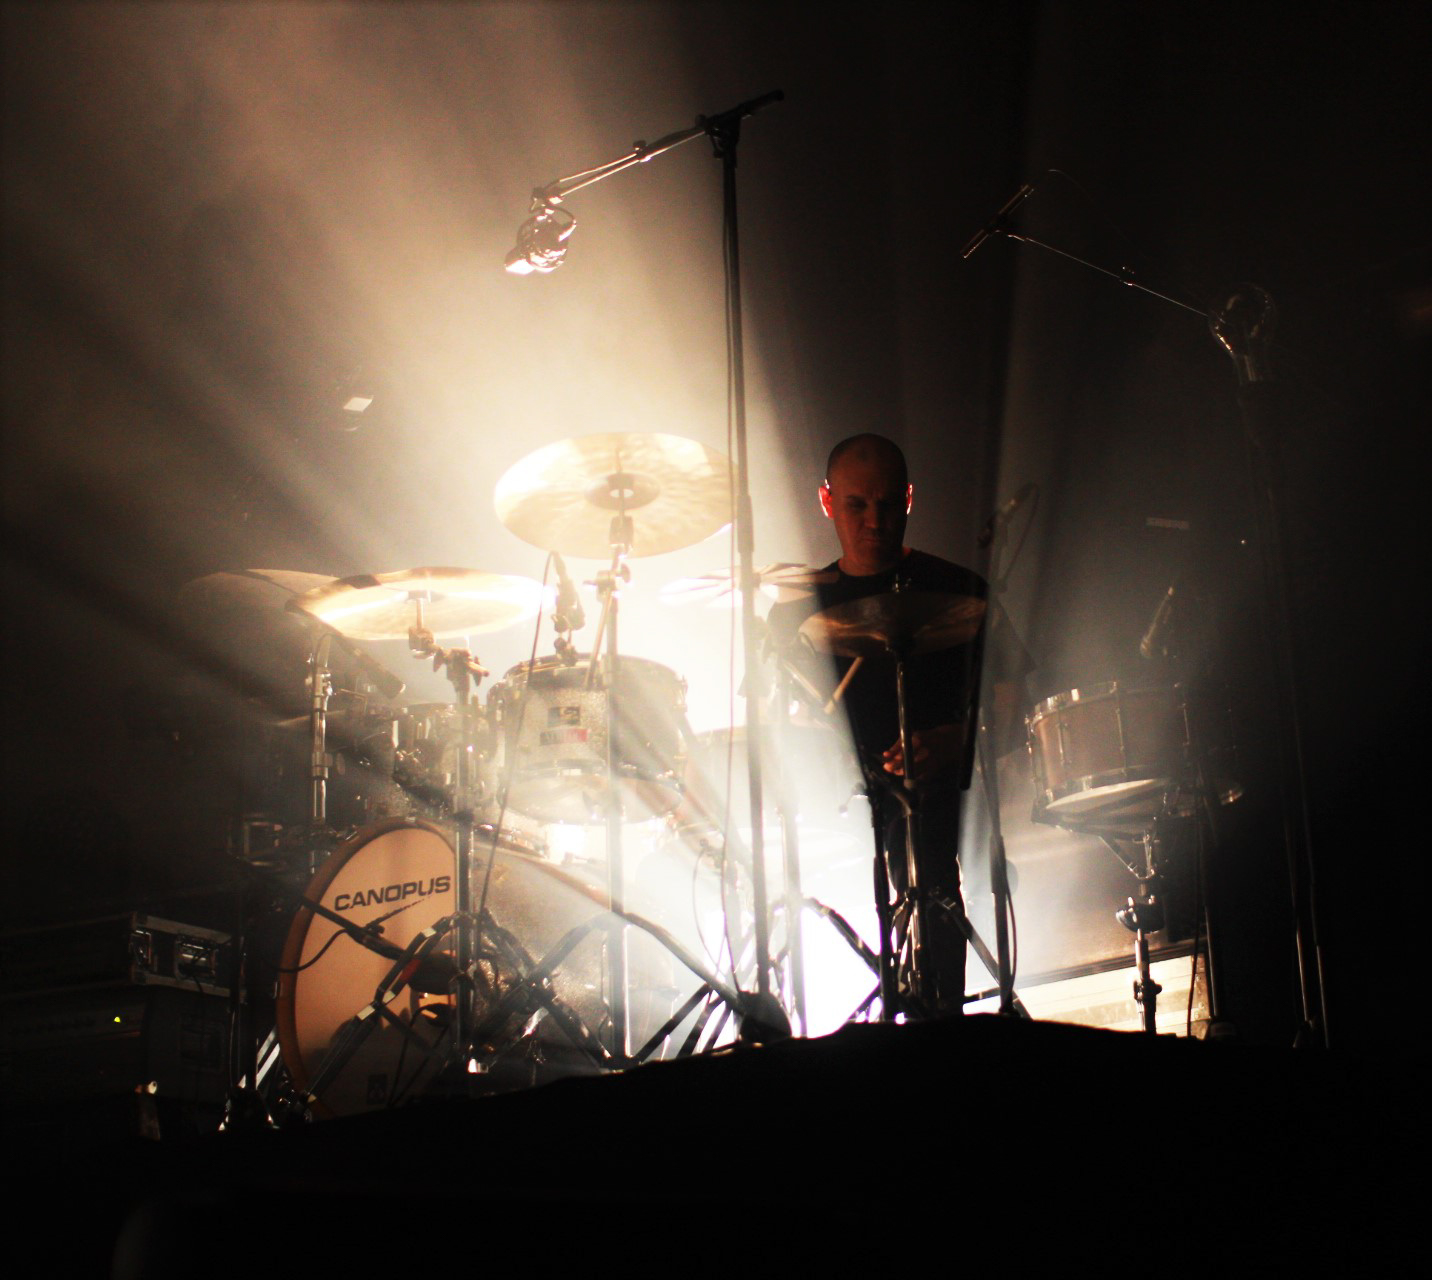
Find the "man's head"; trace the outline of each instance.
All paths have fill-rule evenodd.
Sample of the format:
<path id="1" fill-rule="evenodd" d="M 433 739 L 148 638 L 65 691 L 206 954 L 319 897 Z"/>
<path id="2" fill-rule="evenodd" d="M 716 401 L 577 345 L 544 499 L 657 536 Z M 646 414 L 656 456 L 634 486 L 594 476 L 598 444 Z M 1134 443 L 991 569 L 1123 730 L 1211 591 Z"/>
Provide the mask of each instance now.
<path id="1" fill-rule="evenodd" d="M 874 434 L 863 434 L 843 440 L 832 450 L 819 496 L 824 514 L 833 521 L 842 551 L 839 567 L 848 574 L 865 576 L 891 570 L 904 555 L 903 538 L 913 496 L 903 453 L 892 441 Z"/>

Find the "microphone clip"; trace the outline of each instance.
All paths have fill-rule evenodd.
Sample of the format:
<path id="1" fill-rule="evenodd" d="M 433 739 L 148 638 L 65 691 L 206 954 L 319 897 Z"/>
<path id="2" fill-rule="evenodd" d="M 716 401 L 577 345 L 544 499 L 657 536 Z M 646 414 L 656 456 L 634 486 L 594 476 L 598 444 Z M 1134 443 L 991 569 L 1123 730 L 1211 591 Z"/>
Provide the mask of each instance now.
<path id="1" fill-rule="evenodd" d="M 533 199 L 531 216 L 518 229 L 516 247 L 507 254 L 504 265 L 507 271 L 514 274 L 549 273 L 561 265 L 567 250 L 567 242 L 576 227 L 576 218 L 552 198 L 536 193 Z"/>

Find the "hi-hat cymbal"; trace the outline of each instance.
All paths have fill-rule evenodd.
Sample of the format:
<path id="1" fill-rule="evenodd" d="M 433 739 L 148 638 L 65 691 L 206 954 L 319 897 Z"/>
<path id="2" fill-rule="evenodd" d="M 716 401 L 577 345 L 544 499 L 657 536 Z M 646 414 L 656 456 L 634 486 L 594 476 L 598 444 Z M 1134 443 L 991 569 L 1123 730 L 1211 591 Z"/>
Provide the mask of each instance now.
<path id="1" fill-rule="evenodd" d="M 424 624 L 436 639 L 495 631 L 534 616 L 538 609 L 542 592 L 540 584 L 528 578 L 459 568 L 442 567 L 413 569 L 333 580 L 296 598 L 291 607 L 315 617 L 349 638 L 365 640 L 406 639 L 417 618 L 415 599 L 423 599 Z"/>
<path id="2" fill-rule="evenodd" d="M 815 594 L 815 588 L 838 581 L 839 573 L 791 563 L 776 563 L 755 569 L 759 592 L 779 603 L 809 598 Z M 734 578 L 729 571 L 720 571 L 697 576 L 677 579 L 662 587 L 660 594 L 664 602 L 676 604 L 697 603 L 711 605 L 730 605 L 740 599 Z"/>
<path id="3" fill-rule="evenodd" d="M 533 546 L 571 556 L 605 559 L 612 554 L 614 521 L 624 512 L 632 521 L 630 555 L 649 556 L 688 547 L 714 534 L 731 522 L 731 463 L 724 455 L 696 441 L 660 433 L 605 433 L 560 441 L 533 452 L 509 468 L 496 485 L 495 504 L 498 517 L 509 530 Z"/>
<path id="4" fill-rule="evenodd" d="M 801 624 L 800 632 L 817 650 L 847 657 L 876 657 L 894 653 L 906 658 L 949 648 L 976 638 L 986 609 L 986 601 L 978 597 L 935 591 L 905 591 L 878 594 L 841 604 L 812 615 Z"/>

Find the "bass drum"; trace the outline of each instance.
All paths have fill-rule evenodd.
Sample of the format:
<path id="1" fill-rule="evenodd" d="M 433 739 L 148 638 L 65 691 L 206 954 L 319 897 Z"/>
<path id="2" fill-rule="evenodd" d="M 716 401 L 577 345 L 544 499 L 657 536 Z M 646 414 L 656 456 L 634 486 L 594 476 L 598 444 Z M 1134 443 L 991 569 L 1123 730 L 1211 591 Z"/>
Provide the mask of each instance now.
<path id="1" fill-rule="evenodd" d="M 589 659 L 566 665 L 556 656 L 511 668 L 489 698 L 489 710 L 499 724 L 509 808 L 547 822 L 594 824 L 604 822 L 607 785 L 608 700 L 601 676 L 588 688 Z M 686 682 L 669 669 L 649 660 L 621 657 L 616 700 L 617 720 L 611 731 L 623 815 L 629 822 L 664 816 L 680 804 L 684 761 L 682 748 Z"/>
<path id="2" fill-rule="evenodd" d="M 1128 689 L 1115 682 L 1057 695 L 1040 702 L 1027 722 L 1035 785 L 1034 821 L 1058 825 L 1070 820 L 1083 824 L 1108 817 L 1122 821 L 1151 816 L 1160 810 L 1165 792 L 1184 774 L 1188 753 L 1188 727 L 1179 688 Z"/>
<path id="3" fill-rule="evenodd" d="M 454 1021 L 449 991 L 456 941 L 448 926 L 456 907 L 454 849 L 443 829 L 409 818 L 378 823 L 342 845 L 322 864 L 305 895 L 358 926 L 381 925 L 383 943 L 406 949 L 424 930 L 439 929 L 432 946 L 416 950 L 402 985 L 394 982 L 395 960 L 361 944 L 336 924 L 301 907 L 288 932 L 279 979 L 277 1026 L 283 1060 L 294 1085 L 317 1116 L 333 1117 L 398 1106 L 422 1097 L 451 1058 Z M 480 941 L 473 1055 L 478 1072 L 513 1085 L 596 1068 L 595 1041 L 609 1030 L 609 1007 L 604 994 L 605 944 L 613 918 L 603 907 L 601 890 L 503 837 L 498 844 L 485 903 L 492 922 Z M 639 1046 L 667 1020 L 677 995 L 673 958 L 652 936 L 632 927 L 628 930 L 630 1042 Z M 478 834 L 473 903 L 481 899 L 489 846 Z M 371 1013 L 383 987 L 400 986 L 381 1014 Z"/>

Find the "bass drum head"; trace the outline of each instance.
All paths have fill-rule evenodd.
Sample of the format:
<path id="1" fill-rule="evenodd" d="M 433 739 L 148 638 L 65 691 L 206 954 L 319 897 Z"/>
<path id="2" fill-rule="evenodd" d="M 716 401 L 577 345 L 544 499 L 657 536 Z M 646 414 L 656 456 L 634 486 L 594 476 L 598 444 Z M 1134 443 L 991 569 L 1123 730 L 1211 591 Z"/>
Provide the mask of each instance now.
<path id="1" fill-rule="evenodd" d="M 365 1014 L 394 969 L 394 961 L 360 944 L 335 924 L 302 907 L 289 930 L 280 976 L 277 1023 L 283 1059 L 295 1086 L 318 1116 L 339 1116 L 404 1105 L 421 1097 L 452 1058 L 453 1002 L 447 990 L 457 940 L 443 922 L 455 912 L 455 852 L 445 832 L 430 823 L 392 819 L 361 832 L 334 852 L 318 872 L 305 895 L 357 925 L 381 923 L 384 941 L 405 949 L 420 932 L 439 924 L 443 930 L 383 1015 Z M 604 987 L 605 944 L 613 917 L 603 908 L 600 888 L 533 855 L 499 843 L 485 899 L 491 925 L 480 939 L 473 1052 L 479 1075 L 494 1070 L 510 1086 L 595 1069 L 597 1038 L 606 1036 L 610 1015 Z M 629 928 L 631 1042 L 638 1046 L 668 1018 L 677 995 L 672 957 L 650 935 Z M 490 847 L 478 832 L 472 903 L 481 901 Z"/>
<path id="2" fill-rule="evenodd" d="M 356 1030 L 355 1019 L 371 1002 L 393 967 L 393 960 L 358 943 L 336 924 L 303 907 L 293 921 L 283 954 L 277 1005 L 277 1023 L 283 1059 L 297 1089 L 305 1095 L 314 1089 L 313 1108 L 319 1115 L 341 1115 L 393 1105 L 422 1090 L 437 1062 L 429 1051 L 438 1045 L 446 1016 L 422 1012 L 428 1004 L 446 1005 L 446 999 L 405 988 L 388 1009 L 414 1032 L 421 1044 L 412 1044 L 391 1024 L 380 1018 L 337 1070 L 327 1059 L 346 1031 Z M 420 932 L 454 913 L 455 858 L 451 845 L 436 826 L 394 819 L 360 832 L 329 856 L 306 891 L 306 896 L 358 926 L 381 923 L 383 941 L 404 949 Z"/>

